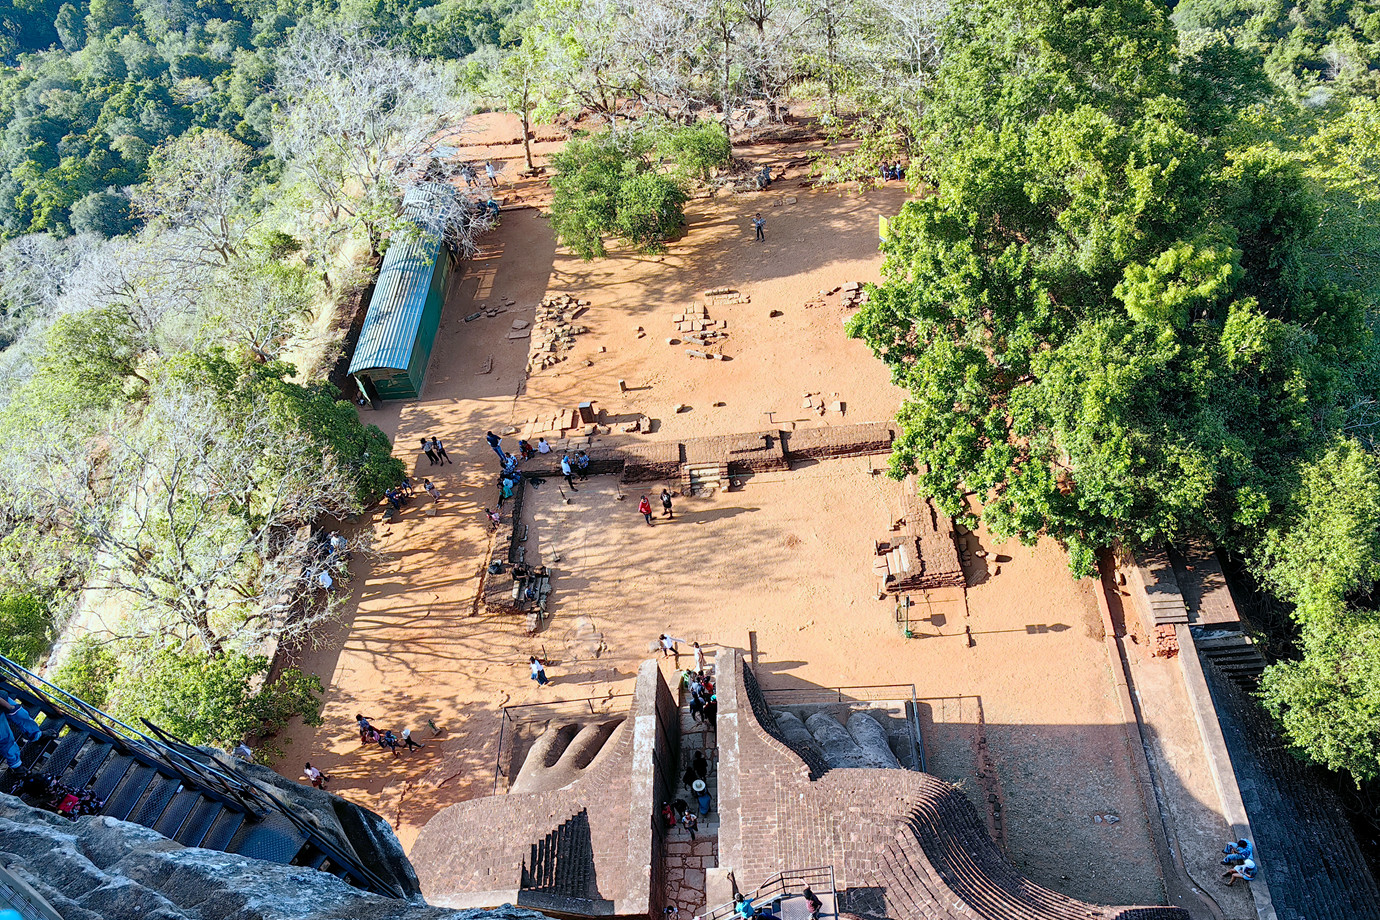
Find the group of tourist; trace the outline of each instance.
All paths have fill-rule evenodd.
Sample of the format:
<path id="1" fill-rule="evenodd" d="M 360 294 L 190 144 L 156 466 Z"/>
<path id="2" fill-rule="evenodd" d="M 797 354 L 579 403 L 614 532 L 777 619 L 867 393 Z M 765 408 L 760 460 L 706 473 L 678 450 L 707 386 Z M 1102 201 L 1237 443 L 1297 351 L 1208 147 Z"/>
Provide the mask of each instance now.
<path id="1" fill-rule="evenodd" d="M 404 729 L 400 736 L 390 730 L 379 730 L 371 724 L 371 718 L 356 713 L 355 718 L 359 731 L 361 744 L 378 744 L 380 748 L 392 751 L 394 757 L 399 756 L 399 745 L 405 745 L 409 753 L 426 747 L 416 742 L 411 736 L 411 729 Z"/>
<path id="2" fill-rule="evenodd" d="M 1221 864 L 1229 869 L 1221 876 L 1227 880 L 1226 885 L 1231 887 L 1238 878 L 1249 882 L 1255 878 L 1257 868 L 1254 859 L 1254 851 L 1253 844 L 1245 839 L 1239 839 L 1233 843 L 1228 843 L 1223 850 L 1224 855 Z"/>
<path id="3" fill-rule="evenodd" d="M 97 797 L 89 782 L 85 788 L 78 788 L 62 783 L 55 777 L 29 771 L 23 765 L 21 743 L 27 744 L 47 739 L 51 742 L 56 736 L 55 731 L 42 729 L 18 699 L 0 690 L 0 754 L 10 771 L 4 791 L 9 794 L 27 797 L 41 807 L 70 818 L 99 813 L 104 806 L 104 801 Z"/>
<path id="4" fill-rule="evenodd" d="M 891 164 L 882 163 L 880 169 L 880 177 L 885 181 L 902 181 L 905 177 L 905 168 L 899 161 Z"/>

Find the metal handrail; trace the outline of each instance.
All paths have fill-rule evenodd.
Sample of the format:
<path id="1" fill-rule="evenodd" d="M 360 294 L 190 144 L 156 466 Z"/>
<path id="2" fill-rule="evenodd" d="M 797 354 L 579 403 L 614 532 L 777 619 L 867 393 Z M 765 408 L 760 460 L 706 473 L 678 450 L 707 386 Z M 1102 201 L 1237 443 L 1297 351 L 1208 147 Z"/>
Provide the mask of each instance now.
<path id="1" fill-rule="evenodd" d="M 813 687 L 761 689 L 764 699 L 770 701 L 774 695 L 801 694 L 827 694 L 835 696 L 835 702 L 869 702 L 886 699 L 903 699 L 908 695 L 914 697 L 915 689 L 914 684 L 875 684 L 873 685 L 854 685 L 831 687 Z M 894 694 L 889 696 L 875 695 L 864 697 L 856 696 L 845 698 L 844 691 L 882 691 L 891 690 L 901 691 L 901 695 Z"/>
<path id="2" fill-rule="evenodd" d="M 246 788 L 244 781 L 198 762 L 69 693 L 7 658 L 0 656 L 0 672 L 20 682 L 14 689 L 22 697 L 27 696 L 33 704 L 55 708 L 62 715 L 80 718 L 88 729 L 110 742 L 156 763 L 183 778 L 189 773 L 214 797 L 261 816 L 259 803 L 245 800 L 255 797 Z"/>
<path id="3" fill-rule="evenodd" d="M 827 891 L 835 898 L 835 916 L 838 913 L 834 871 L 832 865 L 805 869 L 789 870 L 782 870 L 769 878 L 757 887 L 752 894 L 751 900 L 771 902 L 790 894 L 798 894 L 814 880 L 822 884 L 827 881 Z M 697 920 L 720 920 L 735 913 L 737 909 L 737 901 L 722 904 L 698 916 Z M 799 890 L 791 890 L 798 885 Z"/>
<path id="4" fill-rule="evenodd" d="M 616 699 L 630 698 L 635 694 L 623 692 L 593 697 L 570 699 L 556 699 L 523 704 L 506 705 L 502 709 L 503 718 L 510 720 L 514 718 L 509 714 L 514 710 L 538 708 L 552 708 L 582 703 L 586 704 L 590 714 L 597 715 L 602 714 L 593 707 L 595 702 L 606 702 Z M 612 715 L 617 713 L 608 712 L 603 714 Z"/>
<path id="5" fill-rule="evenodd" d="M 323 834 L 319 826 L 297 814 L 295 807 L 261 785 L 225 772 L 180 750 L 195 751 L 193 747 L 146 720 L 143 724 L 158 737 L 152 738 L 54 685 L 5 657 L 0 656 L 0 672 L 17 680 L 24 686 L 13 688 L 22 697 L 28 697 L 37 705 L 50 705 L 64 715 L 81 718 L 84 729 L 113 743 L 124 746 L 164 767 L 197 788 L 199 793 L 234 804 L 260 819 L 271 811 L 281 815 L 340 868 L 377 892 L 397 898 L 405 896 L 398 886 L 357 862 L 359 854 L 346 854 Z"/>

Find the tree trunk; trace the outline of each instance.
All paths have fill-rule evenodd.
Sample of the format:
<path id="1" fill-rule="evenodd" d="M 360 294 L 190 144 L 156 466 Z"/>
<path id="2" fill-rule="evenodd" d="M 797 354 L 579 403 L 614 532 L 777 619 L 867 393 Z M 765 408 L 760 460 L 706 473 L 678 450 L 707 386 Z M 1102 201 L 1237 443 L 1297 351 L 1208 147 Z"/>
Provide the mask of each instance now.
<path id="1" fill-rule="evenodd" d="M 524 97 L 522 119 L 523 142 L 526 166 L 529 173 L 535 171 L 530 140 L 531 136 L 530 117 L 530 110 L 528 106 L 528 101 Z"/>

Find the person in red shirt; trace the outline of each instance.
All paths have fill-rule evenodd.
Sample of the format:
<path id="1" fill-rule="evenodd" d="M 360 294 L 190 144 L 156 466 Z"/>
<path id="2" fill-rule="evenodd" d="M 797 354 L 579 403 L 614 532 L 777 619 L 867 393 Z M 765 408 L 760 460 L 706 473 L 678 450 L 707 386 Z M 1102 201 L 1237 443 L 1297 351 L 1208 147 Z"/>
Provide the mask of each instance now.
<path id="1" fill-rule="evenodd" d="M 647 496 L 643 495 L 638 506 L 638 510 L 644 517 L 648 526 L 654 526 L 652 516 L 652 507 Z"/>

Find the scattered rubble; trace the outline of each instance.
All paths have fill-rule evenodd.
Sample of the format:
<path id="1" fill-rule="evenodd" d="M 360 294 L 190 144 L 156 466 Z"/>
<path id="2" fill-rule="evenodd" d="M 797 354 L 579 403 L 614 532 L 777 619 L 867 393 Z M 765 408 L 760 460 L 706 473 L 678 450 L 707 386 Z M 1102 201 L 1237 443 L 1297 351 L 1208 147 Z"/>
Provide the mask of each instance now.
<path id="1" fill-rule="evenodd" d="M 840 306 L 845 309 L 854 309 L 868 302 L 868 296 L 861 282 L 848 282 L 829 290 L 820 290 L 817 296 L 803 305 L 807 308 L 820 308 L 827 305 L 827 298 L 840 294 Z"/>
<path id="2" fill-rule="evenodd" d="M 534 327 L 527 329 L 527 321 L 515 320 L 513 330 L 509 334 L 510 339 L 532 335 L 532 344 L 528 364 L 528 374 L 553 366 L 566 359 L 576 336 L 588 332 L 587 327 L 573 323 L 574 317 L 582 313 L 591 303 L 586 300 L 580 300 L 568 294 L 548 295 L 537 308 Z"/>
<path id="3" fill-rule="evenodd" d="M 718 346 L 728 337 L 727 320 L 710 319 L 705 303 L 693 303 L 682 313 L 674 314 L 672 318 L 677 330 L 684 335 L 685 339 L 700 347 L 686 350 L 688 357 L 726 360 L 725 356 L 717 352 Z M 746 303 L 746 298 L 731 289 L 723 288 L 705 292 L 706 299 L 718 303 Z M 671 345 L 680 344 L 681 339 L 667 338 L 667 343 Z"/>

